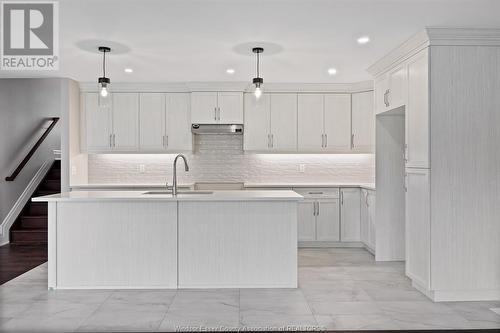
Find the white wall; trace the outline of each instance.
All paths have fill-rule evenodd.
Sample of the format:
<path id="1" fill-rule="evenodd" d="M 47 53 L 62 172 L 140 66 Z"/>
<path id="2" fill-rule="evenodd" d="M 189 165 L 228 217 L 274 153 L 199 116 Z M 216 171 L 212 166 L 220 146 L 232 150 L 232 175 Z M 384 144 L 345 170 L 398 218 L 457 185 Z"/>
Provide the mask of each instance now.
<path id="1" fill-rule="evenodd" d="M 186 155 L 190 165 L 190 172 L 184 172 L 182 165 L 178 165 L 178 175 L 180 183 L 207 182 L 354 182 L 373 183 L 375 176 L 375 159 L 373 154 L 263 154 L 243 153 L 242 148 L 242 135 L 196 135 L 194 142 L 194 152 Z M 162 184 L 166 182 L 172 183 L 172 164 L 175 154 L 95 154 L 88 157 L 88 171 L 89 183 L 94 184 L 120 183 L 133 184 Z M 306 164 L 305 173 L 299 173 L 298 164 Z M 145 173 L 139 173 L 139 164 L 145 164 Z"/>

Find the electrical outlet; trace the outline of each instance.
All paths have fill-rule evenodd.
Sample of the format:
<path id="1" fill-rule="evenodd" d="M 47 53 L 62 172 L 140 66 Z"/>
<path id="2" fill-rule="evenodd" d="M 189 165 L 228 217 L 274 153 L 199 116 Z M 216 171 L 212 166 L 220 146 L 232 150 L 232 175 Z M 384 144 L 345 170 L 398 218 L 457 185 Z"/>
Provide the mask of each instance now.
<path id="1" fill-rule="evenodd" d="M 143 164 L 139 164 L 139 172 L 141 173 L 145 173 L 146 169 L 145 165 Z"/>
<path id="2" fill-rule="evenodd" d="M 77 170 L 76 166 L 72 166 L 71 169 L 71 175 L 76 175 L 77 174 Z"/>
<path id="3" fill-rule="evenodd" d="M 306 168 L 306 165 L 304 164 L 299 164 L 299 165 L 298 169 L 300 173 L 304 173 Z"/>

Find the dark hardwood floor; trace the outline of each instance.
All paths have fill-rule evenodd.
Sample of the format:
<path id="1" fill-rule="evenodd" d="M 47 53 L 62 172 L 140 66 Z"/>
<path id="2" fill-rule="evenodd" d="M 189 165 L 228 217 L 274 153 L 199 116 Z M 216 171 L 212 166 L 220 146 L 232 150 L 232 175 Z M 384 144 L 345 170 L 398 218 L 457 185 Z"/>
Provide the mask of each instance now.
<path id="1" fill-rule="evenodd" d="M 18 245 L 8 244 L 0 247 L 0 285 L 30 270 L 47 261 L 47 244 L 31 245 Z"/>

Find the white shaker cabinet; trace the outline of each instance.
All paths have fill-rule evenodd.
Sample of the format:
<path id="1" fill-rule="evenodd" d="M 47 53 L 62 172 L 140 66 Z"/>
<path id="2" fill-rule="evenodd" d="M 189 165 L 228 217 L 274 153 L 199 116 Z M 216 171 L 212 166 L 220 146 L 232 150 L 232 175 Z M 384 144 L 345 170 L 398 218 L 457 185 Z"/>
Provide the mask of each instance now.
<path id="1" fill-rule="evenodd" d="M 339 215 L 339 199 L 322 199 L 317 201 L 316 205 L 316 241 L 340 241 Z"/>
<path id="2" fill-rule="evenodd" d="M 298 203 L 298 241 L 312 241 L 316 240 L 316 218 L 315 213 L 316 205 L 316 201 L 309 200 L 305 200 Z"/>
<path id="3" fill-rule="evenodd" d="M 165 137 L 164 139 L 165 131 L 165 95 L 162 93 L 140 93 L 140 122 L 139 120 L 140 127 L 140 151 L 155 151 L 164 149 Z"/>
<path id="4" fill-rule="evenodd" d="M 341 224 L 340 231 L 341 229 L 340 241 L 360 241 L 360 188 L 340 188 L 340 218 Z"/>
<path id="5" fill-rule="evenodd" d="M 351 147 L 353 151 L 360 152 L 374 152 L 375 142 L 375 118 L 373 102 L 373 91 L 369 91 L 365 92 L 357 93 L 352 94 L 352 126 Z"/>
<path id="6" fill-rule="evenodd" d="M 256 99 L 253 94 L 245 94 L 244 100 L 245 104 L 244 139 L 244 150 L 249 151 L 296 151 L 297 147 L 297 94 L 263 94 L 260 99 Z"/>
<path id="7" fill-rule="evenodd" d="M 208 124 L 243 124 L 243 93 L 239 92 L 193 92 L 191 95 L 191 123 Z"/>
<path id="8" fill-rule="evenodd" d="M 360 221 L 360 238 L 362 243 L 374 253 L 375 247 L 375 238 L 376 234 L 375 225 L 375 191 L 365 189 L 361 189 Z"/>
<path id="9" fill-rule="evenodd" d="M 324 145 L 324 98 L 322 94 L 298 94 L 298 151 L 319 151 L 323 149 Z"/>
<path id="10" fill-rule="evenodd" d="M 98 105 L 98 97 L 97 93 L 87 93 L 83 95 L 83 109 L 85 110 L 86 134 L 86 143 L 88 151 L 107 151 L 112 149 L 112 118 L 111 108 L 100 108 Z"/>
<path id="11" fill-rule="evenodd" d="M 403 64 L 394 68 L 387 73 L 377 78 L 374 82 L 375 104 L 375 112 L 376 114 L 400 107 L 401 106 L 405 105 L 407 86 L 407 68 L 406 64 Z"/>
<path id="12" fill-rule="evenodd" d="M 428 50 L 424 49 L 408 61 L 408 99 L 406 105 L 405 155 L 406 167 L 430 168 L 429 157 L 429 138 L 430 134 L 429 117 L 429 67 Z"/>
<path id="13" fill-rule="evenodd" d="M 349 151 L 351 147 L 351 94 L 325 94 L 324 97 L 324 143 L 323 148 L 327 151 Z"/>
<path id="14" fill-rule="evenodd" d="M 192 150 L 192 136 L 190 128 L 190 97 L 188 93 L 142 93 L 140 96 L 140 151 L 175 151 Z"/>
<path id="15" fill-rule="evenodd" d="M 375 110 L 375 114 L 378 114 L 387 111 L 388 107 L 387 100 L 387 96 L 389 88 L 389 79 L 387 75 L 382 75 L 374 79 L 374 98 Z"/>

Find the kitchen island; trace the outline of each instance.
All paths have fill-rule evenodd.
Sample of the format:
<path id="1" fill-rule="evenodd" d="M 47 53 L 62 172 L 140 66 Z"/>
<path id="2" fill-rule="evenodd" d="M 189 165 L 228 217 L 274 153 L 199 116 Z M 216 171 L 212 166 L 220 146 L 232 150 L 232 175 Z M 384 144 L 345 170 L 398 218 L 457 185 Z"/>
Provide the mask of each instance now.
<path id="1" fill-rule="evenodd" d="M 292 191 L 217 191 L 211 192 L 195 191 L 180 193 L 176 196 L 167 193 L 128 191 L 78 191 L 36 198 L 33 201 L 48 202 L 48 254 L 49 258 L 48 287 L 52 289 L 120 289 L 167 288 L 297 288 L 297 204 L 303 197 Z"/>

